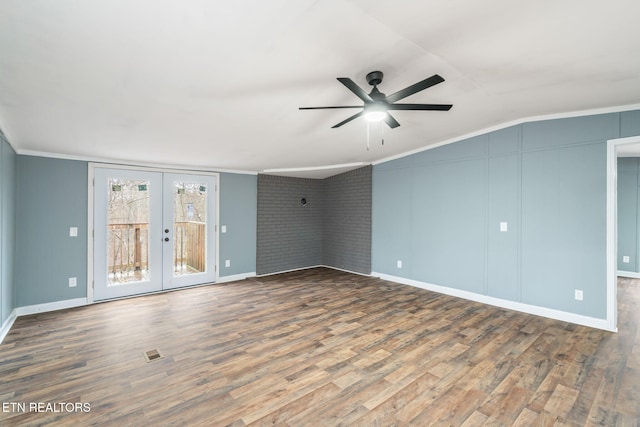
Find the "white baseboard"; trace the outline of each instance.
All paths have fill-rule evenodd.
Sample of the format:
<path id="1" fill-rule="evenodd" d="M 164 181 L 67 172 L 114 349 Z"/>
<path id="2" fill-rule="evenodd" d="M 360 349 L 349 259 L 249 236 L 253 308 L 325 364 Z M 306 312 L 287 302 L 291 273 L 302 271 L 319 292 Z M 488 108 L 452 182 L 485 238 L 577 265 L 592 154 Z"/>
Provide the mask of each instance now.
<path id="1" fill-rule="evenodd" d="M 613 332 L 617 332 L 617 329 L 611 329 L 606 319 L 600 319 L 548 308 L 531 305 L 478 294 L 471 292 L 423 282 L 376 272 L 372 272 L 372 276 L 380 277 L 381 279 L 408 285 L 435 292 L 465 299 L 503 308 L 553 319 Z"/>
<path id="2" fill-rule="evenodd" d="M 291 272 L 302 271 L 311 269 L 325 267 L 322 265 L 312 265 L 314 266 L 309 266 L 305 267 L 286 270 L 269 273 L 264 274 L 256 275 L 256 277 L 265 277 L 273 275 L 282 274 Z"/>
<path id="3" fill-rule="evenodd" d="M 633 278 L 640 279 L 640 273 L 635 272 L 623 271 L 617 271 L 617 276 L 622 277 L 629 278 Z"/>
<path id="4" fill-rule="evenodd" d="M 224 283 L 243 280 L 248 278 L 250 277 L 254 277 L 256 276 L 256 272 L 247 272 L 249 273 L 244 273 L 238 274 L 219 277 L 217 279 L 215 283 L 216 284 Z"/>
<path id="5" fill-rule="evenodd" d="M 322 265 L 319 267 L 323 267 L 339 271 L 341 271 L 353 274 L 367 277 L 371 277 L 371 274 L 368 274 L 354 271 L 340 268 L 332 266 L 326 265 Z"/>
<path id="6" fill-rule="evenodd" d="M 4 339 L 13 325 L 17 317 L 17 314 L 15 309 L 14 309 L 9 316 L 3 323 L 1 328 L 0 329 L 0 345 Z"/>
<path id="7" fill-rule="evenodd" d="M 14 309 L 8 319 L 4 322 L 0 331 L 0 345 L 10 329 L 13 325 L 18 316 L 22 316 L 53 311 L 87 305 L 87 298 L 78 298 L 73 299 L 60 301 L 34 305 L 19 307 Z"/>
<path id="8" fill-rule="evenodd" d="M 17 316 L 22 316 L 46 312 L 53 311 L 87 305 L 87 298 L 75 298 L 77 299 L 72 299 L 48 303 L 19 307 L 15 309 Z"/>
<path id="9" fill-rule="evenodd" d="M 278 274 L 282 274 L 291 272 L 302 271 L 317 268 L 327 268 L 340 271 L 363 276 L 370 277 L 373 275 L 371 274 L 367 274 L 344 269 L 332 266 L 320 264 L 321 265 L 316 265 L 299 268 L 281 271 L 264 274 L 256 275 L 256 277 L 264 277 Z"/>

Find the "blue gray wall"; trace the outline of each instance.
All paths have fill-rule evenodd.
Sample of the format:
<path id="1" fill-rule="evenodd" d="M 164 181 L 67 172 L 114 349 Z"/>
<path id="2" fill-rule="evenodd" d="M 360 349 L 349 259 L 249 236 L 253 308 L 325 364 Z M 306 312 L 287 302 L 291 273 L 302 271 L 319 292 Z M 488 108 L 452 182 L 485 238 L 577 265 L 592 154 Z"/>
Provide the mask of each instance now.
<path id="1" fill-rule="evenodd" d="M 219 224 L 226 227 L 226 233 L 219 233 L 220 252 L 219 257 L 220 267 L 219 276 L 227 276 L 246 273 L 256 273 L 256 238 L 257 216 L 257 175 L 249 175 L 222 173 L 220 177 L 220 215 Z M 230 267 L 225 267 L 225 260 L 230 260 Z"/>
<path id="2" fill-rule="evenodd" d="M 620 113 L 620 137 L 627 137 L 640 135 L 640 109 L 639 110 Z"/>
<path id="3" fill-rule="evenodd" d="M 373 177 L 372 271 L 467 291 L 482 295 L 599 318 L 606 318 L 606 140 L 640 133 L 638 111 L 525 123 L 374 166 Z M 584 290 L 584 301 L 575 301 L 574 289 Z M 507 222 L 507 232 L 500 232 L 500 222 Z M 402 261 L 402 269 L 396 266 L 398 260 Z"/>
<path id="4" fill-rule="evenodd" d="M 14 294 L 14 284 L 15 240 L 16 234 L 15 230 L 16 212 L 16 154 L 0 130 L 0 326 L 7 320 L 15 307 Z"/>
<path id="5" fill-rule="evenodd" d="M 16 230 L 19 236 L 16 247 L 15 307 L 19 307 L 86 297 L 87 251 L 88 163 L 84 161 L 63 160 L 31 156 L 17 156 L 17 189 L 18 193 Z M 220 218 L 227 227 L 227 234 L 220 234 L 220 276 L 255 272 L 256 190 L 256 176 L 231 174 L 220 174 Z M 68 288 L 68 277 L 77 277 L 77 287 Z M 69 237 L 69 229 L 73 226 L 78 227 L 78 237 Z M 225 268 L 223 259 L 231 259 L 231 267 Z"/>
<path id="6" fill-rule="evenodd" d="M 640 243 L 639 235 L 640 215 L 639 217 L 640 189 L 640 158 L 631 157 L 629 158 L 619 158 L 617 166 L 617 186 L 618 242 L 617 267 L 619 271 L 634 272 L 640 272 L 640 252 L 638 247 Z M 628 262 L 624 262 L 624 256 L 629 257 Z"/>
<path id="7" fill-rule="evenodd" d="M 87 177 L 88 171 L 87 162 L 28 156 L 18 156 L 17 169 L 18 177 L 17 230 L 18 238 L 16 248 L 16 278 L 15 295 L 17 307 L 67 300 L 86 296 L 87 260 Z M 78 237 L 69 237 L 69 227 L 78 227 Z M 77 277 L 77 287 L 69 288 L 68 277 Z"/>

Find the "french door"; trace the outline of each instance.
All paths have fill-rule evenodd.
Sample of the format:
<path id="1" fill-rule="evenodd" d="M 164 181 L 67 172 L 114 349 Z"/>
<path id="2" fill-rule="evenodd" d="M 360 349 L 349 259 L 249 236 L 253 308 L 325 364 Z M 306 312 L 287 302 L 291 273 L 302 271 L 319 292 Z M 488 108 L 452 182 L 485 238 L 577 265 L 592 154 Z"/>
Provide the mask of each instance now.
<path id="1" fill-rule="evenodd" d="M 96 167 L 94 171 L 94 216 L 93 267 L 94 297 L 96 301 L 193 285 L 213 282 L 216 278 L 216 230 L 215 226 L 216 176 L 210 175 L 182 174 Z"/>

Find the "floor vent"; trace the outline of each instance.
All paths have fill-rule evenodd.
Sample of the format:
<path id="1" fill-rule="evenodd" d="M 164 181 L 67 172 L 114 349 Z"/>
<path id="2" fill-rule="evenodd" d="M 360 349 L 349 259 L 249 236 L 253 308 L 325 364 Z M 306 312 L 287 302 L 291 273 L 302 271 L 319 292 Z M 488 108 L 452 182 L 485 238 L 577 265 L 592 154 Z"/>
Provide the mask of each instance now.
<path id="1" fill-rule="evenodd" d="M 163 357 L 156 348 L 155 350 L 150 350 L 143 353 L 146 360 L 148 362 L 155 360 L 160 359 Z"/>

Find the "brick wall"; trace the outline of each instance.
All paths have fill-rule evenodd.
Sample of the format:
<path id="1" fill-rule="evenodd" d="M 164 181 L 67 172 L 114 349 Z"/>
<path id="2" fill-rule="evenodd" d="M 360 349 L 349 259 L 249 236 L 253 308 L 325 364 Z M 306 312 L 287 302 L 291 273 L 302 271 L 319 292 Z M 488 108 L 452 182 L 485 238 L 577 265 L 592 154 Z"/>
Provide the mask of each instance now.
<path id="1" fill-rule="evenodd" d="M 368 166 L 334 176 L 323 180 L 324 192 L 323 219 L 323 264 L 342 269 L 367 274 L 371 273 L 371 185 L 372 167 Z"/>
<path id="2" fill-rule="evenodd" d="M 258 275 L 303 268 L 322 264 L 322 180 L 293 178 L 268 175 L 258 175 L 257 236 L 256 271 Z M 301 203 L 303 196 L 308 201 L 304 207 Z"/>
<path id="3" fill-rule="evenodd" d="M 258 175 L 258 204 L 256 274 L 267 274 L 319 265 L 326 265 L 366 274 L 371 272 L 371 166 L 362 168 L 322 180 L 307 179 L 264 175 Z M 306 206 L 301 203 L 302 197 L 306 198 Z"/>

